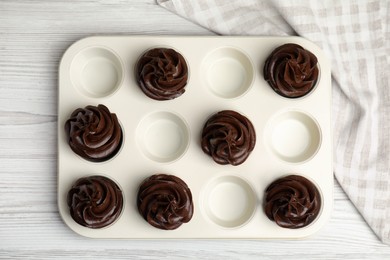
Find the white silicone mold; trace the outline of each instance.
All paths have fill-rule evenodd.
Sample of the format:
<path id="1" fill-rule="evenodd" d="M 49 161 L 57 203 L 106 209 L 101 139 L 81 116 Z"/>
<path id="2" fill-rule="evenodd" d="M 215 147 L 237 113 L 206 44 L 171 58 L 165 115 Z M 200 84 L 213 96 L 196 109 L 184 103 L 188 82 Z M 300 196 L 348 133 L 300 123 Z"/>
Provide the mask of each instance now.
<path id="1" fill-rule="evenodd" d="M 181 157 L 185 152 L 189 144 L 190 135 L 188 127 L 183 119 L 173 113 L 165 111 L 159 111 L 148 115 L 143 118 L 138 126 L 136 136 L 136 140 L 140 149 L 145 156 L 156 162 L 171 162 Z"/>
<path id="2" fill-rule="evenodd" d="M 300 37 L 215 37 L 108 36 L 85 38 L 70 46 L 62 58 L 59 71 L 58 162 L 58 201 L 59 211 L 65 223 L 78 234 L 94 238 L 128 238 L 133 239 L 170 238 L 265 239 L 306 237 L 319 230 L 330 217 L 333 197 L 332 142 L 330 125 L 331 85 L 330 65 L 323 53 L 317 46 Z M 112 113 L 116 113 L 123 129 L 125 142 L 116 156 L 104 163 L 91 163 L 74 154 L 67 143 L 64 127 L 65 122 L 76 108 L 99 104 L 105 104 Z M 192 192 L 194 207 L 194 214 L 191 221 L 171 231 L 157 229 L 147 223 L 138 212 L 136 200 L 139 185 L 145 178 L 158 173 L 174 174 L 187 183 Z M 272 181 L 289 174 L 301 175 L 310 179 L 317 185 L 322 197 L 321 213 L 314 222 L 306 227 L 298 229 L 281 228 L 265 216 L 263 208 L 264 191 Z M 121 216 L 114 224 L 102 229 L 89 229 L 78 224 L 71 218 L 66 201 L 67 193 L 73 183 L 80 177 L 102 174 L 118 183 L 122 189 L 125 203 Z M 268 55 L 277 47 L 286 43 L 297 43 L 314 53 L 318 59 L 321 76 L 314 89 L 309 95 L 295 99 L 285 98 L 274 92 L 263 79 L 263 66 Z M 243 114 L 251 121 L 255 129 L 257 140 L 254 150 L 244 163 L 237 166 L 219 165 L 203 152 L 200 145 L 201 132 L 204 124 L 211 115 L 222 110 L 234 110 Z M 159 47 L 171 47 L 182 54 L 186 60 L 191 74 L 184 94 L 174 100 L 159 101 L 148 98 L 139 88 L 135 79 L 134 68 L 138 59 L 147 49 Z"/>
<path id="3" fill-rule="evenodd" d="M 292 110 L 287 110 L 271 119 L 267 127 L 265 136 L 267 145 L 274 154 L 281 159 L 287 162 L 296 163 L 301 163 L 313 157 L 320 147 L 321 143 L 321 133 L 320 128 L 315 119 L 303 112 Z"/>
<path id="4" fill-rule="evenodd" d="M 96 46 L 83 49 L 74 57 L 69 73 L 70 73 L 70 77 L 74 87 L 87 96 L 99 98 L 107 96 L 115 92 L 119 87 L 122 81 L 124 72 L 123 71 L 123 67 L 119 57 L 110 50 L 104 47 Z"/>
<path id="5" fill-rule="evenodd" d="M 253 65 L 248 56 L 238 49 L 230 47 L 222 47 L 214 50 L 206 56 L 202 63 L 202 73 L 204 76 L 204 84 L 216 95 L 223 98 L 235 98 L 241 96 L 247 92 L 252 85 L 255 73 Z"/>
<path id="6" fill-rule="evenodd" d="M 201 206 L 204 212 L 204 215 L 216 224 L 226 228 L 237 228 L 242 226 L 248 222 L 251 218 L 256 209 L 258 202 L 256 198 L 256 193 L 249 183 L 240 177 L 232 175 L 221 174 L 221 176 L 217 177 L 209 182 L 205 187 L 201 200 Z"/>

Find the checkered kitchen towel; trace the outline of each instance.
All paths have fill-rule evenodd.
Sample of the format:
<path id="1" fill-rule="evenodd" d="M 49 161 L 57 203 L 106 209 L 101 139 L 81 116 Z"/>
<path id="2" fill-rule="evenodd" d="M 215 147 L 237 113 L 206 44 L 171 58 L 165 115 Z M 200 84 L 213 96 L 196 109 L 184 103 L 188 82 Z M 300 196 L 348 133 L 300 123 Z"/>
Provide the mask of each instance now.
<path id="1" fill-rule="evenodd" d="M 228 1 L 222 0 L 157 0 L 158 4 L 217 33 L 225 35 L 298 35 L 310 40 L 320 46 L 330 58 L 332 67 L 334 152 L 334 172 L 337 179 L 349 197 L 381 240 L 390 245 L 390 76 L 390 1 L 374 0 L 359 1 L 347 0 L 309 1 L 297 0 L 293 1 L 237 0 Z"/>

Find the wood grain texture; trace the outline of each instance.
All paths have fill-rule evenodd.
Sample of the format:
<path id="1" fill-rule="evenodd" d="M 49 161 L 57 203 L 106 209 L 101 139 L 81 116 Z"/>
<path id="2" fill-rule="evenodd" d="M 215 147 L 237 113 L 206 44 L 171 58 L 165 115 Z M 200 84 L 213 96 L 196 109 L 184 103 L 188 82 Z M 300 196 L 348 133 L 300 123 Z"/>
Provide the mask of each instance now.
<path id="1" fill-rule="evenodd" d="M 0 0 L 0 259 L 64 259 L 68 258 L 89 259 L 285 259 L 390 259 L 390 247 L 383 245 L 372 232 L 336 182 L 335 191 L 334 209 L 331 220 L 319 233 L 305 240 L 148 240 L 96 240 L 84 238 L 72 232 L 62 221 L 58 213 L 56 197 L 57 187 L 57 122 L 57 71 L 60 58 L 68 46 L 78 39 L 88 36 L 101 34 L 118 35 L 144 34 L 195 35 L 207 35 L 211 33 L 157 6 L 154 0 L 93 1 L 43 0 L 30 1 Z"/>

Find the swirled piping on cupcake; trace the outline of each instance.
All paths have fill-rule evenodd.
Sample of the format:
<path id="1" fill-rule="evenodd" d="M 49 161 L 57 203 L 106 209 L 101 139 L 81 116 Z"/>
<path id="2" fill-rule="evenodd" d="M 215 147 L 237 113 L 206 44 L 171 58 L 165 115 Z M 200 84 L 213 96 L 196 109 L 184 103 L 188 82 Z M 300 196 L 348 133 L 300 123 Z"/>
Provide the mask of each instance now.
<path id="1" fill-rule="evenodd" d="M 172 49 L 166 48 L 155 48 L 148 51 L 144 54 L 142 56 L 137 63 L 136 72 L 137 81 L 142 91 L 149 97 L 156 100 L 168 100 L 176 98 L 182 95 L 185 91 L 185 86 L 187 85 L 188 75 L 188 66 L 183 56 L 179 53 Z"/>
<path id="2" fill-rule="evenodd" d="M 317 59 L 315 55 L 301 46 L 296 44 L 288 43 L 290 44 L 285 44 L 275 49 L 266 60 L 264 68 L 264 78 L 275 92 L 285 97 L 294 98 L 303 96 L 310 92 L 314 87 L 318 79 L 319 71 L 317 64 Z"/>
<path id="3" fill-rule="evenodd" d="M 155 174 L 144 180 L 142 184 L 140 185 L 137 198 L 137 204 L 139 212 L 148 223 L 153 226 L 160 229 L 169 230 L 177 229 L 181 225 L 190 221 L 193 214 L 193 208 L 192 195 L 190 190 L 185 182 L 176 176 L 164 174 Z"/>
<path id="4" fill-rule="evenodd" d="M 79 224 L 83 226 L 95 229 L 105 227 L 113 223 L 119 216 L 122 210 L 123 204 L 123 197 L 122 192 L 118 186 L 111 180 L 103 176 L 90 176 L 88 177 L 80 178 L 75 182 L 69 191 L 67 197 L 67 202 L 70 212 L 71 217 Z"/>
<path id="5" fill-rule="evenodd" d="M 112 158 L 118 151 L 122 142 L 122 131 L 116 114 L 110 112 L 106 106 L 100 104 L 97 106 L 88 106 L 84 108 L 79 108 L 75 110 L 65 124 L 65 128 L 68 138 L 68 143 L 73 151 L 84 159 L 95 162 L 101 162 Z"/>
<path id="6" fill-rule="evenodd" d="M 205 124 L 202 132 L 201 143 L 202 150 L 213 158 L 213 160 L 219 164 L 224 164 L 238 165 L 243 163 L 254 149 L 256 141 L 256 136 L 254 128 L 249 119 L 235 111 L 229 110 L 225 110 L 217 113 L 210 117 Z"/>
<path id="7" fill-rule="evenodd" d="M 267 217 L 281 227 L 293 229 L 305 227 L 314 221 L 317 217 L 320 211 L 321 205 L 321 197 L 319 191 L 313 183 L 304 177 L 296 175 L 290 175 L 279 179 L 270 184 L 266 190 L 265 195 L 265 202 L 264 207 Z"/>

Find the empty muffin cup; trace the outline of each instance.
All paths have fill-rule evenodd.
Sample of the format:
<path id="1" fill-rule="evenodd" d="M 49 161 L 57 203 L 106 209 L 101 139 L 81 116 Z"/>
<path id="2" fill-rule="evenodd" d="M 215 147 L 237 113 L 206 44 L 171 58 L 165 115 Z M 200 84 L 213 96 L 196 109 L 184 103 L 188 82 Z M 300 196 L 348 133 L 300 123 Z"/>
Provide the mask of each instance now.
<path id="1" fill-rule="evenodd" d="M 154 161 L 164 163 L 173 161 L 181 157 L 187 150 L 189 143 L 190 136 L 189 129 L 185 121 L 179 116 L 173 113 L 165 111 L 160 111 L 149 114 L 142 119 L 137 128 L 136 136 L 139 149 L 140 149 L 145 156 Z"/>
<path id="2" fill-rule="evenodd" d="M 75 87 L 83 94 L 89 97 L 100 98 L 107 96 L 115 92 L 119 87 L 123 79 L 123 66 L 118 56 L 112 51 L 103 47 L 89 47 L 82 50 L 76 55 L 71 64 L 70 71 L 70 78 Z"/>
<path id="3" fill-rule="evenodd" d="M 237 49 L 229 47 L 222 47 L 213 51 L 207 55 L 202 64 L 202 75 L 204 75 L 206 84 L 213 94 L 220 97 L 230 99 L 239 97 L 246 93 L 253 83 L 254 77 L 254 69 L 251 61 L 248 56 L 241 51 Z"/>
<path id="4" fill-rule="evenodd" d="M 218 177 L 210 181 L 206 186 L 203 192 L 202 201 L 202 205 L 203 211 L 209 220 L 218 225 L 225 228 L 236 228 L 245 225 L 252 217 L 256 208 L 256 195 L 250 184 L 241 178 L 231 175 Z"/>
<path id="5" fill-rule="evenodd" d="M 264 138 L 267 145 L 272 153 L 279 158 L 287 162 L 294 163 L 298 163 L 306 161 L 312 158 L 317 152 L 321 144 L 321 133 L 319 125 L 312 117 L 305 113 L 298 111 L 288 111 L 277 115 L 268 122 L 267 125 Z"/>

